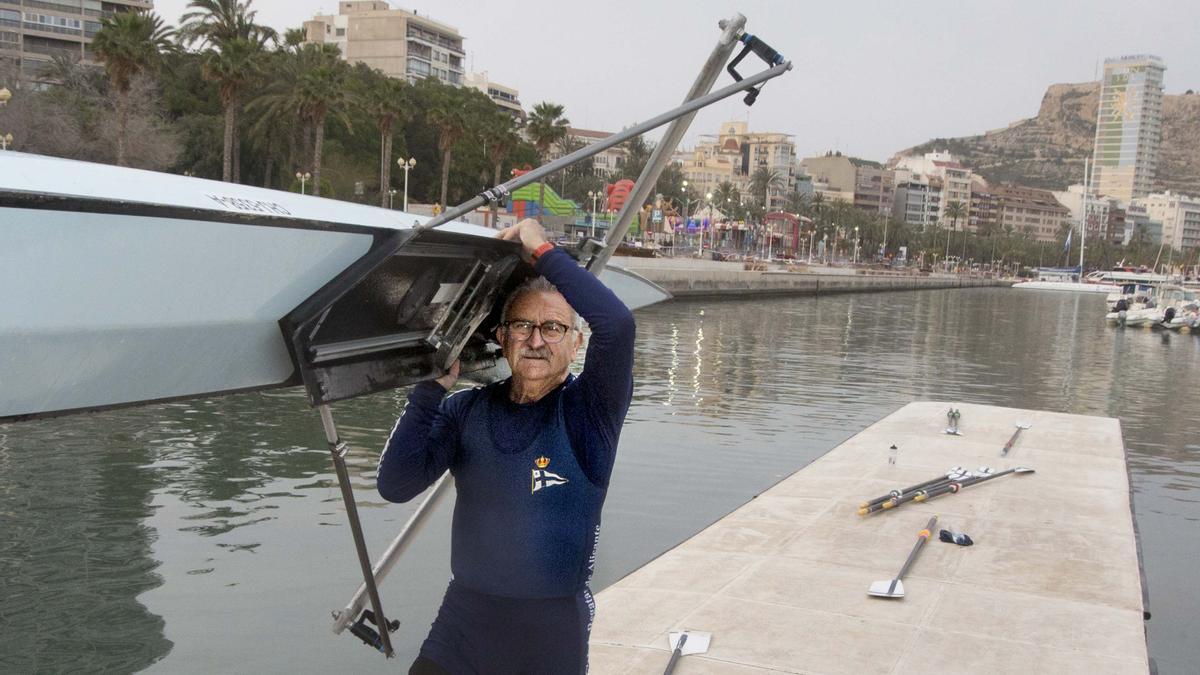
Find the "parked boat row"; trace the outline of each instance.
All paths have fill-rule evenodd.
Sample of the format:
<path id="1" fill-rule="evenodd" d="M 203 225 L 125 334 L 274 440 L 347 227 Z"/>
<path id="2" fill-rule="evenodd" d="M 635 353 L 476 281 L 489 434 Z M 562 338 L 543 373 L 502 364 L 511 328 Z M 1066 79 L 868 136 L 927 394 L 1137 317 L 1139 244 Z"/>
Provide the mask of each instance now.
<path id="1" fill-rule="evenodd" d="M 1110 294 L 1111 306 L 1105 320 L 1111 325 L 1125 327 L 1147 327 L 1171 330 L 1200 330 L 1200 305 L 1196 291 L 1176 284 L 1161 284 L 1143 287 L 1135 283 L 1128 294 L 1118 294 L 1115 299 Z"/>

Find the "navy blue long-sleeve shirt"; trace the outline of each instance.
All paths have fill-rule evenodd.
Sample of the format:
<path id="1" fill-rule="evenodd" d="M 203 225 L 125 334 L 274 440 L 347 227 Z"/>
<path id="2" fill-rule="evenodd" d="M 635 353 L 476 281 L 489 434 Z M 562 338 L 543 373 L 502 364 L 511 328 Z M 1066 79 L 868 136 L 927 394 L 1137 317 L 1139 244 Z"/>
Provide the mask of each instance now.
<path id="1" fill-rule="evenodd" d="M 592 328 L 584 369 L 538 401 L 522 405 L 509 401 L 510 380 L 456 393 L 442 400 L 447 391 L 434 381 L 419 383 L 409 394 L 407 407 L 395 426 L 379 463 L 378 489 L 388 501 L 405 502 L 417 496 L 449 469 L 456 478 L 458 491 L 452 539 L 452 567 L 455 579 L 481 592 L 512 597 L 551 597 L 575 593 L 588 581 L 601 508 L 609 481 L 622 425 L 632 397 L 632 373 L 635 326 L 632 314 L 609 289 L 561 250 L 553 250 L 540 257 L 534 270 L 548 279 Z"/>

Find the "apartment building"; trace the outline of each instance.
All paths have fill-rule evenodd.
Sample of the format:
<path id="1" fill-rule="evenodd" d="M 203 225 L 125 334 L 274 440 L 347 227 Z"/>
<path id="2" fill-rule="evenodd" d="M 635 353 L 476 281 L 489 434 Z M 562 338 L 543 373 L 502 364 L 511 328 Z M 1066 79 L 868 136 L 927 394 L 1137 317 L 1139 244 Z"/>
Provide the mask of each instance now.
<path id="1" fill-rule="evenodd" d="M 1031 234 L 1037 241 L 1048 242 L 1056 242 L 1065 226 L 1072 224 L 1070 210 L 1058 202 L 1052 192 L 1035 188 L 1004 184 L 991 186 L 990 191 L 999 200 L 1000 212 L 1000 224 L 1002 228 L 1012 227 L 1014 232 Z"/>
<path id="2" fill-rule="evenodd" d="M 593 172 L 597 177 L 612 178 L 617 171 L 620 165 L 624 163 L 627 154 L 623 147 L 616 146 L 593 156 L 592 161 Z M 574 143 L 586 146 L 611 136 L 613 132 L 568 127 L 568 136 Z M 550 147 L 547 159 L 552 160 L 557 159 L 563 155 L 559 146 Z"/>
<path id="3" fill-rule="evenodd" d="M 998 233 L 1002 231 L 1003 223 L 1001 198 L 990 190 L 986 183 L 982 181 L 973 181 L 971 191 L 968 222 L 968 228 L 972 231 L 978 233 Z"/>
<path id="4" fill-rule="evenodd" d="M 1177 249 L 1185 250 L 1200 247 L 1200 199 L 1168 191 L 1167 192 L 1150 194 L 1144 198 L 1133 200 L 1133 204 L 1143 207 L 1148 217 L 1162 224 L 1161 241 Z"/>
<path id="5" fill-rule="evenodd" d="M 798 173 L 793 135 L 773 132 L 751 132 L 744 120 L 723 123 L 718 134 L 702 136 L 695 148 L 685 154 L 681 163 L 684 175 L 690 187 L 700 194 L 713 191 L 720 183 L 728 181 L 734 185 L 744 194 L 749 194 L 751 179 L 755 170 L 763 167 L 776 172 L 781 178 L 779 184 L 768 191 L 767 211 L 781 210 L 785 204 L 787 194 L 795 188 Z"/>
<path id="6" fill-rule="evenodd" d="M 893 215 L 908 224 L 923 228 L 938 225 L 942 210 L 941 202 L 943 187 L 942 179 L 924 174 L 920 174 L 905 170 L 895 171 L 896 181 L 893 197 Z"/>
<path id="7" fill-rule="evenodd" d="M 1093 193 L 1117 198 L 1125 202 L 1149 195 L 1157 167 L 1162 131 L 1162 85 L 1165 66 L 1159 56 L 1135 55 L 1106 59 L 1098 109 L 1094 148 L 1094 164 L 1090 183 Z"/>
<path id="8" fill-rule="evenodd" d="M 102 19 L 123 11 L 153 9 L 153 2 L 148 0 L 0 0 L 0 61 L 10 62 L 25 81 L 44 82 L 44 72 L 54 56 L 62 56 L 88 63 L 94 62 L 91 46 L 92 40 L 101 27 Z"/>
<path id="9" fill-rule="evenodd" d="M 1091 193 L 1086 195 L 1086 215 L 1084 208 L 1085 197 L 1083 185 L 1072 185 L 1065 191 L 1053 191 L 1055 199 L 1070 211 L 1070 221 L 1077 234 L 1081 220 L 1085 222 L 1088 241 L 1113 239 L 1114 228 L 1120 228 L 1116 233 L 1116 239 L 1119 243 L 1124 231 L 1124 209 L 1120 208 L 1120 201 L 1106 197 L 1101 197 Z"/>
<path id="10" fill-rule="evenodd" d="M 894 203 L 895 177 L 895 172 L 891 170 L 863 165 L 857 165 L 856 169 L 854 193 L 854 204 L 857 208 L 878 214 L 886 219 L 892 215 Z"/>
<path id="11" fill-rule="evenodd" d="M 482 92 L 490 98 L 503 110 L 508 113 L 519 122 L 524 122 L 527 116 L 519 100 L 519 93 L 517 89 L 501 84 L 490 79 L 488 73 L 484 71 L 479 73 L 470 73 L 464 80 L 464 84 Z"/>
<path id="12" fill-rule="evenodd" d="M 461 86 L 465 80 L 463 38 L 456 28 L 419 14 L 415 10 L 392 9 L 388 3 L 378 0 L 344 0 L 338 3 L 338 15 L 317 15 L 304 23 L 307 43 L 336 44 L 345 59 L 352 63 L 361 63 L 377 69 L 391 77 L 407 79 L 411 83 L 431 76 L 452 86 Z"/>
<path id="13" fill-rule="evenodd" d="M 874 163 L 830 152 L 825 155 L 805 158 L 800 161 L 801 173 L 811 178 L 814 191 L 821 194 L 827 201 L 842 201 L 854 204 L 857 208 L 888 217 L 893 213 L 896 178 L 894 172 Z"/>
<path id="14" fill-rule="evenodd" d="M 938 215 L 939 221 L 946 220 L 945 209 L 952 202 L 959 202 L 967 212 L 960 219 L 960 223 L 966 223 L 970 227 L 970 210 L 972 183 L 977 178 L 950 153 L 945 151 L 937 151 L 918 156 L 906 156 L 894 157 L 888 164 L 897 171 L 904 170 L 918 175 L 935 177 L 941 180 L 942 189 L 939 206 L 941 210 Z"/>
<path id="15" fill-rule="evenodd" d="M 1127 246 L 1131 244 L 1140 237 L 1145 244 L 1156 246 L 1162 243 L 1162 237 L 1163 229 L 1161 221 L 1151 218 L 1145 204 L 1136 200 L 1124 206 L 1125 212 L 1124 231 L 1121 244 Z"/>

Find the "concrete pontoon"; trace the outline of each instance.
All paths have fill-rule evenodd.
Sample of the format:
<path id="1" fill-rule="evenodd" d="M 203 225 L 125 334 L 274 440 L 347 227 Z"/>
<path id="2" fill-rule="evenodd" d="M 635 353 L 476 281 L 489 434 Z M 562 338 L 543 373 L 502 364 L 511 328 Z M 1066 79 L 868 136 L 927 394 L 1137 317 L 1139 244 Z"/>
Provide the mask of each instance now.
<path id="1" fill-rule="evenodd" d="M 956 403 L 965 436 L 942 435 L 949 403 L 921 402 L 902 407 L 672 550 L 599 593 L 591 649 L 591 673 L 659 672 L 669 659 L 667 633 L 686 629 L 712 632 L 708 653 L 683 657 L 676 672 L 697 673 L 1146 673 L 1150 668 L 1144 626 L 1144 593 L 1121 428 L 1114 419 Z M 1022 466 L 1034 467 L 1037 472 L 1000 478 L 923 503 L 911 503 L 867 517 L 856 515 L 860 503 L 960 466 L 975 468 L 984 464 L 997 471 Z M 976 542 L 968 548 L 932 540 L 905 578 L 906 596 L 898 601 L 872 598 L 865 592 L 873 580 L 891 577 L 932 514 L 939 514 L 939 527 L 966 531 Z M 1016 422 L 1032 423 L 1005 458 L 1000 453 Z M 887 461 L 892 444 L 899 446 L 895 465 Z"/>

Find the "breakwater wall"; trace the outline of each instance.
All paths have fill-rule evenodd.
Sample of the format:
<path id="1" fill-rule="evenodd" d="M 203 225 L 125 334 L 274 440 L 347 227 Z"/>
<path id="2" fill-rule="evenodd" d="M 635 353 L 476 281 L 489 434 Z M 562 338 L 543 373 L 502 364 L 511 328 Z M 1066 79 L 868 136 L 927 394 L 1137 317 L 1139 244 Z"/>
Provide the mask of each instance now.
<path id="1" fill-rule="evenodd" d="M 1001 286 L 1010 286 L 1012 282 L 999 279 L 852 269 L 816 267 L 785 269 L 774 267 L 763 270 L 747 270 L 745 263 L 721 262 L 687 259 L 648 259 L 614 256 L 613 263 L 638 274 L 657 284 L 677 297 L 741 296 L 770 294 L 809 295 Z"/>

